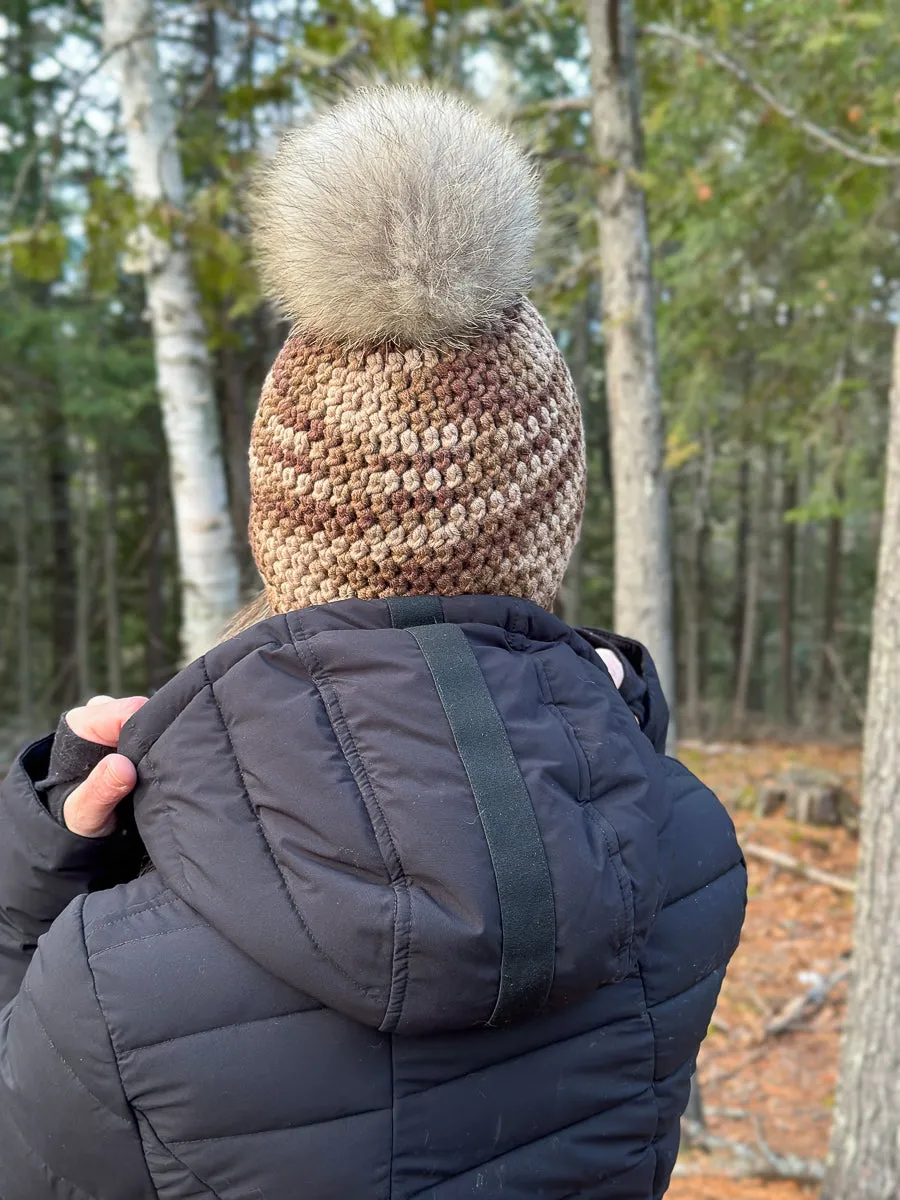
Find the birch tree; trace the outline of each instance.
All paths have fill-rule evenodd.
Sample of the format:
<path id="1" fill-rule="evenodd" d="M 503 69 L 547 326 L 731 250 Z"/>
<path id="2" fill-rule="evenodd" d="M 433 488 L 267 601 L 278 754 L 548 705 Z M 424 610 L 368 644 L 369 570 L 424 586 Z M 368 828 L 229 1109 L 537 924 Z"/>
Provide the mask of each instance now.
<path id="1" fill-rule="evenodd" d="M 804 543 L 793 606 L 793 664 L 798 715 L 832 707 L 838 729 L 861 728 L 877 537 L 869 514 L 880 504 L 893 280 L 900 279 L 894 191 L 900 149 L 896 83 L 900 70 L 896 7 L 807 0 L 760 8 L 722 0 L 713 23 L 703 6 L 681 6 L 678 23 L 664 26 L 672 5 L 636 5 L 647 172 L 625 180 L 647 188 L 666 428 L 673 573 L 687 583 L 674 596 L 684 640 L 683 704 L 697 692 L 712 737 L 722 736 L 735 695 L 747 729 L 778 718 L 777 636 L 780 454 L 787 448 L 798 470 L 797 537 Z M 57 664 L 98 686 L 117 621 L 102 603 L 105 508 L 96 481 L 85 513 L 80 486 L 86 465 L 80 447 L 104 445 L 116 469 L 115 523 L 123 689 L 141 693 L 170 677 L 178 660 L 180 575 L 145 287 L 121 270 L 136 208 L 125 186 L 125 139 L 97 137 L 113 110 L 100 73 L 118 57 L 97 53 L 103 5 L 8 0 L 0 26 L 0 308 L 0 488 L 0 551 L 0 746 L 56 720 Z M 322 0 L 298 30 L 296 0 L 177 3 L 159 1 L 157 50 L 177 123 L 188 222 L 165 197 L 140 209 L 167 245 L 184 229 L 213 362 L 235 541 L 246 522 L 246 441 L 249 410 L 281 338 L 262 310 L 239 215 L 246 176 L 262 131 L 282 125 L 288 112 L 339 92 L 351 52 L 362 76 L 397 63 L 427 74 L 421 30 L 402 7 Z M 568 618 L 606 625 L 613 620 L 613 514 L 607 407 L 598 401 L 604 348 L 594 329 L 600 298 L 596 229 L 601 166 L 588 113 L 586 42 L 572 0 L 542 0 L 541 5 L 486 5 L 451 32 L 439 4 L 431 51 L 480 80 L 481 46 L 500 57 L 502 92 L 529 133 L 552 199 L 534 295 L 579 375 L 587 333 L 592 388 L 584 406 L 592 483 L 579 558 L 569 575 Z M 704 559 L 692 519 L 697 471 L 707 435 L 712 439 L 709 555 Z M 622 517 L 619 564 L 648 523 Z M 50 439 L 69 453 L 51 488 Z M 205 477 L 210 438 L 184 470 Z M 66 437 L 44 416 L 55 406 L 65 418 Z M 626 470 L 638 442 L 619 440 Z M 70 509 L 69 537 L 58 504 L 67 491 Z M 835 381 L 835 365 L 847 353 L 847 382 Z M 122 6 L 132 28 L 146 18 Z M 710 599 L 702 615 L 692 593 Z"/>
<path id="2" fill-rule="evenodd" d="M 618 631 L 646 643 L 655 658 L 663 688 L 671 703 L 676 699 L 667 482 L 664 474 L 661 405 L 648 225 L 644 193 L 639 181 L 642 156 L 633 0 L 587 0 L 587 25 L 591 57 L 593 134 L 600 165 L 598 207 L 607 386 L 615 519 L 615 624 Z"/>
<path id="3" fill-rule="evenodd" d="M 174 112 L 160 71 L 152 0 L 104 0 L 104 39 L 110 66 L 117 80 L 133 193 L 145 220 L 136 243 L 136 262 L 144 276 L 154 343 L 157 380 L 169 459 L 182 599 L 182 655 L 189 660 L 215 644 L 222 626 L 239 604 L 239 573 L 231 524 L 210 357 L 188 250 L 178 227 L 186 196 L 176 137 Z"/>
<path id="4" fill-rule="evenodd" d="M 894 1200 L 900 1193 L 900 897 L 900 738 L 900 696 L 896 685 L 900 668 L 900 325 L 895 333 L 886 470 L 886 484 L 873 627 L 864 741 L 860 863 L 854 935 L 853 974 L 831 1148 L 831 1160 L 821 1200 Z"/>

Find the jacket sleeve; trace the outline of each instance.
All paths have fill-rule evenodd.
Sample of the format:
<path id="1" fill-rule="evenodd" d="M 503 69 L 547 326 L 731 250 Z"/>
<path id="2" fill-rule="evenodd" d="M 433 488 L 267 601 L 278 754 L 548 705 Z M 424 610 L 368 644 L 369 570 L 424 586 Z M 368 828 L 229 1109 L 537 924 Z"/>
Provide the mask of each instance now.
<path id="1" fill-rule="evenodd" d="M 16 995 L 39 938 L 76 896 L 121 882 L 134 868 L 131 830 L 123 824 L 122 832 L 98 839 L 80 837 L 55 820 L 36 790 L 36 783 L 46 777 L 53 743 L 52 735 L 28 747 L 13 764 L 0 789 L 0 1008 Z"/>
<path id="2" fill-rule="evenodd" d="M 42 938 L 18 993 L 0 1014 L 0 1196 L 8 1200 L 153 1200 L 157 1195 L 148 1174 L 135 1117 L 124 1095 L 106 1022 L 97 999 L 85 945 L 82 918 L 83 897 L 73 903 Z"/>

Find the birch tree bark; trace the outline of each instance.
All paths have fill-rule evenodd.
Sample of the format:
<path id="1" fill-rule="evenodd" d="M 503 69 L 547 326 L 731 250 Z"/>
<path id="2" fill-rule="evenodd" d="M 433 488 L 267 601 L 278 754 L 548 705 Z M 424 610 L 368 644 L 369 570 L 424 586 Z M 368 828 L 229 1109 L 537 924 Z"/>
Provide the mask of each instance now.
<path id="1" fill-rule="evenodd" d="M 586 0 L 587 27 L 591 50 L 593 132 L 601 169 L 598 197 L 606 367 L 615 514 L 615 623 L 618 631 L 644 642 L 654 656 L 668 700 L 675 705 L 675 671 L 667 483 L 664 475 L 661 407 L 648 226 L 644 194 L 638 180 L 642 156 L 633 0 Z"/>
<path id="2" fill-rule="evenodd" d="M 900 1194 L 900 970 L 900 742 L 900 694 L 897 683 L 900 667 L 900 326 L 895 333 L 884 505 L 874 616 L 864 743 L 860 865 L 855 918 L 853 973 L 829 1163 L 822 1200 L 895 1200 Z"/>
<path id="3" fill-rule="evenodd" d="M 159 69 L 152 0 L 104 0 L 104 38 L 111 67 L 117 77 L 132 185 L 140 210 L 157 218 L 153 230 L 148 222 L 142 229 L 138 247 L 139 267 L 145 276 L 173 498 L 182 600 L 181 643 L 185 660 L 200 655 L 217 641 L 222 627 L 239 605 L 239 575 L 231 524 L 211 365 L 188 251 L 178 231 L 178 217 L 184 206 L 184 183 L 176 138 L 174 113 Z M 163 238 L 155 229 L 161 218 L 169 223 L 172 235 Z"/>

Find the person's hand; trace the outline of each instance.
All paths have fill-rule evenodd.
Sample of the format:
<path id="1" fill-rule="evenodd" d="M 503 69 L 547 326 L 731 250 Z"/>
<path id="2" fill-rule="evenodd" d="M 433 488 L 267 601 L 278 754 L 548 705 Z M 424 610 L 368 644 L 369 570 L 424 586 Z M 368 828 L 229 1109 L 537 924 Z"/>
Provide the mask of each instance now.
<path id="1" fill-rule="evenodd" d="M 624 667 L 618 654 L 612 650 L 601 648 L 596 651 L 605 665 L 617 690 L 621 690 L 625 675 Z M 635 713 L 635 720 L 640 724 L 639 719 Z"/>
<path id="2" fill-rule="evenodd" d="M 597 650 L 598 655 L 604 663 L 611 677 L 616 688 L 620 690 L 624 679 L 624 667 L 619 657 L 614 651 L 602 648 Z"/>
<path id="3" fill-rule="evenodd" d="M 69 830 L 83 837 L 96 838 L 108 835 L 115 828 L 115 808 L 133 789 L 137 781 L 136 770 L 131 761 L 123 755 L 111 753 L 104 758 L 66 800 L 63 809 L 64 823 Z M 103 695 L 94 697 L 84 706 L 70 710 L 66 715 L 66 722 L 74 734 L 85 740 L 113 748 L 117 746 L 121 730 L 126 721 L 146 703 L 146 697 L 115 699 Z"/>

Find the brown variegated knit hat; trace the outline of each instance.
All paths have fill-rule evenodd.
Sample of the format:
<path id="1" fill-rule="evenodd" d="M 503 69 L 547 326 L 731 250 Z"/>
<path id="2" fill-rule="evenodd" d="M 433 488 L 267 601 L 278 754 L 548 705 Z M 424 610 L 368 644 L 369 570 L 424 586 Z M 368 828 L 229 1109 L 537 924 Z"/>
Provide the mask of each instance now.
<path id="1" fill-rule="evenodd" d="M 524 294 L 537 221 L 536 181 L 528 162 L 508 134 L 455 99 L 420 87 L 362 91 L 286 139 L 260 179 L 254 198 L 256 247 L 265 283 L 295 324 L 264 385 L 251 439 L 251 545 L 274 612 L 352 597 L 368 599 L 407 594 L 509 594 L 551 607 L 578 533 L 584 501 L 585 469 L 581 416 L 571 377 L 547 326 Z"/>

